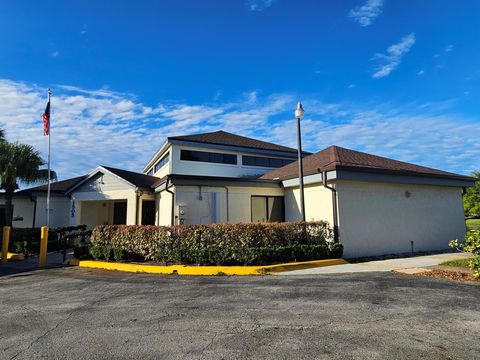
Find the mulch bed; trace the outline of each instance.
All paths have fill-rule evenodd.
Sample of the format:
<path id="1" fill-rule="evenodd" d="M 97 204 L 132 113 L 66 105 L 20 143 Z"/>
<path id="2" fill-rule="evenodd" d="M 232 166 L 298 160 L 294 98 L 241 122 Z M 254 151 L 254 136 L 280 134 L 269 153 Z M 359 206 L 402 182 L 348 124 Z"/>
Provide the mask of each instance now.
<path id="1" fill-rule="evenodd" d="M 461 281 L 473 281 L 480 282 L 480 279 L 475 277 L 472 270 L 465 268 L 459 267 L 441 266 L 434 267 L 426 272 L 420 273 L 417 275 L 423 276 L 441 278 L 454 280 Z"/>

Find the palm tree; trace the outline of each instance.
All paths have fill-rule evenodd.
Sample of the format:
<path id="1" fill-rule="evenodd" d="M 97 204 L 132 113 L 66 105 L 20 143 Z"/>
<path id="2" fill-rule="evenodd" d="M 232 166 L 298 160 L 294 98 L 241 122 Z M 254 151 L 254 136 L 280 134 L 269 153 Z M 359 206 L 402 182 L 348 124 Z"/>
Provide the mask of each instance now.
<path id="1" fill-rule="evenodd" d="M 14 193 L 19 187 L 18 182 L 29 184 L 48 180 L 48 170 L 39 168 L 45 165 L 45 161 L 41 158 L 40 153 L 30 145 L 17 143 L 10 143 L 6 141 L 0 141 L 0 179 L 1 183 L 0 188 L 5 191 L 5 224 L 11 227 L 13 214 L 12 207 L 12 200 Z M 55 172 L 51 171 L 51 178 L 56 178 Z"/>

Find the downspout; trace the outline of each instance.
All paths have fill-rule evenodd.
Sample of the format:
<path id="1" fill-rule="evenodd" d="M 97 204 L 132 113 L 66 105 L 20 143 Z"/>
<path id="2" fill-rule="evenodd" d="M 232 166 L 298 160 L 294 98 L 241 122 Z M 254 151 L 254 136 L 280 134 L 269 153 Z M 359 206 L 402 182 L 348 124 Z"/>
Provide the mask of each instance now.
<path id="1" fill-rule="evenodd" d="M 228 223 L 229 221 L 229 190 L 227 186 L 223 186 L 224 189 L 225 187 L 226 193 L 226 219 Z"/>
<path id="2" fill-rule="evenodd" d="M 171 214 L 171 224 L 172 226 L 175 225 L 175 194 L 173 191 L 169 190 L 169 182 L 171 185 L 171 180 L 169 176 L 167 174 L 167 180 L 165 190 L 172 195 Z"/>
<path id="3" fill-rule="evenodd" d="M 322 174 L 322 176 L 323 186 L 328 189 L 332 191 L 332 196 L 333 218 L 333 224 L 334 238 L 334 242 L 337 243 L 338 241 L 339 236 L 338 221 L 337 200 L 337 192 L 335 188 L 327 185 L 327 173 L 325 170 Z"/>
<path id="4" fill-rule="evenodd" d="M 34 197 L 32 194 L 30 200 L 34 203 L 33 214 L 32 228 L 35 228 L 36 217 L 37 203 L 37 197 Z"/>

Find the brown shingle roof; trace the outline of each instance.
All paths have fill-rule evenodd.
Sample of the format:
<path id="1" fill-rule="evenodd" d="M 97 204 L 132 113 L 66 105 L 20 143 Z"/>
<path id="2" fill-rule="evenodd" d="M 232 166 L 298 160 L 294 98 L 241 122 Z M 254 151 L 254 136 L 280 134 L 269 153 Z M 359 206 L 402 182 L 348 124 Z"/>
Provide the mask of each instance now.
<path id="1" fill-rule="evenodd" d="M 211 144 L 223 145 L 258 149 L 265 150 L 281 151 L 285 152 L 296 153 L 296 149 L 259 140 L 230 133 L 223 131 L 217 131 L 213 132 L 190 135 L 169 137 L 168 140 L 175 140 Z"/>
<path id="2" fill-rule="evenodd" d="M 149 188 L 160 179 L 157 177 L 147 175 L 130 171 L 104 166 L 102 167 L 120 177 L 138 187 L 143 188 Z"/>
<path id="3" fill-rule="evenodd" d="M 385 173 L 392 173 L 400 175 L 416 175 L 458 179 L 465 180 L 473 180 L 469 177 L 435 169 L 395 160 L 344 148 L 336 146 L 331 146 L 307 157 L 303 158 L 304 175 L 310 175 L 321 172 L 334 170 L 342 168 L 357 171 L 367 171 Z M 298 177 L 298 161 L 292 163 L 267 173 L 260 177 L 262 179 L 273 179 L 277 178 L 281 180 L 291 179 Z"/>
<path id="4" fill-rule="evenodd" d="M 87 177 L 87 175 L 72 178 L 60 181 L 52 182 L 50 185 L 52 193 L 63 193 L 69 188 L 73 186 L 83 180 Z M 15 193 L 17 195 L 27 195 L 33 192 L 47 192 L 47 184 L 38 186 L 21 190 Z"/>

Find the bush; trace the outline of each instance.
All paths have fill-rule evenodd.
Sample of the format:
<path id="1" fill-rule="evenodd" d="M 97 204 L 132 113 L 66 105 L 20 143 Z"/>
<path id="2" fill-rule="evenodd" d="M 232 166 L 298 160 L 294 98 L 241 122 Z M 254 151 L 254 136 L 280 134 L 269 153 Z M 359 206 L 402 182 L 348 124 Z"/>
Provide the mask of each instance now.
<path id="1" fill-rule="evenodd" d="M 14 253 L 25 253 L 27 248 L 27 242 L 25 241 L 17 241 L 12 243 L 12 249 Z"/>
<path id="2" fill-rule="evenodd" d="M 84 260 L 89 259 L 91 258 L 89 250 L 89 246 L 86 244 L 82 243 L 77 245 L 74 247 L 74 257 L 80 260 Z"/>
<path id="3" fill-rule="evenodd" d="M 167 227 L 114 225 L 98 226 L 92 232 L 91 242 L 93 246 L 90 252 L 94 258 L 106 257 L 107 249 L 100 250 L 104 246 L 109 246 L 113 251 L 114 258 L 135 259 L 143 261 L 157 261 L 169 264 L 174 263 L 208 265 L 237 265 L 262 264 L 276 262 L 302 261 L 341 256 L 343 247 L 339 244 L 333 244 L 332 237 L 333 233 L 327 222 L 293 222 L 289 223 L 250 223 L 199 225 L 183 225 Z"/>
<path id="4" fill-rule="evenodd" d="M 104 259 L 107 261 L 109 261 L 111 257 L 112 251 L 112 246 L 110 245 L 103 245 L 105 246 L 101 246 L 100 249 L 103 260 Z"/>
<path id="5" fill-rule="evenodd" d="M 102 258 L 103 254 L 102 250 L 102 246 L 90 246 L 89 248 L 89 252 L 92 257 L 97 260 Z"/>
<path id="6" fill-rule="evenodd" d="M 124 259 L 124 250 L 120 247 L 113 247 L 113 257 L 115 261 L 120 261 Z"/>
<path id="7" fill-rule="evenodd" d="M 450 247 L 453 247 L 463 251 L 469 252 L 473 254 L 473 258 L 469 260 L 469 266 L 474 272 L 475 277 L 480 278 L 480 230 L 472 230 L 467 233 L 464 243 L 459 244 L 457 239 L 450 242 Z"/>
<path id="8" fill-rule="evenodd" d="M 343 254 L 343 245 L 340 243 L 332 243 L 330 247 L 330 253 L 332 258 L 341 258 Z"/>

